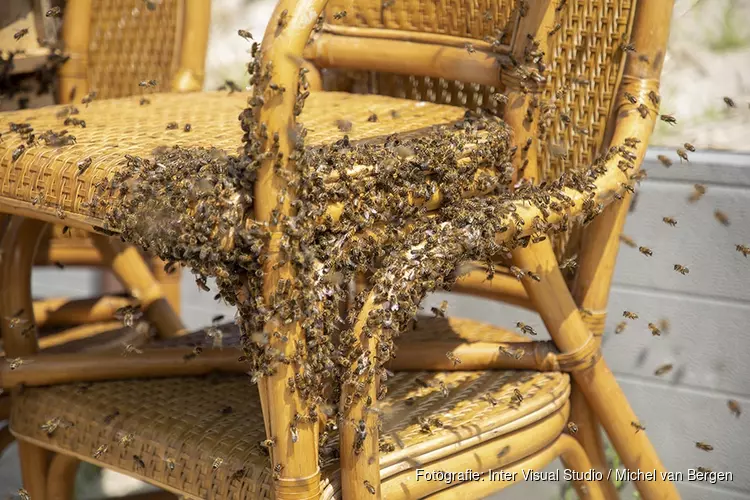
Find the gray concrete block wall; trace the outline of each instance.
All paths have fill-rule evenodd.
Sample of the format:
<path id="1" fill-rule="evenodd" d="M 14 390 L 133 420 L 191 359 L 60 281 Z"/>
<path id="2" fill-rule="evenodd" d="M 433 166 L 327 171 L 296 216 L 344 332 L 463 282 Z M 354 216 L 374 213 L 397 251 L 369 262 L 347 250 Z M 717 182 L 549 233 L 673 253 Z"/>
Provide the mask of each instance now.
<path id="1" fill-rule="evenodd" d="M 711 153 L 691 155 L 691 163 L 664 168 L 654 158 L 663 151 L 652 150 L 646 161 L 649 177 L 643 184 L 624 231 L 636 241 L 653 249 L 653 258 L 644 257 L 636 250 L 623 245 L 620 251 L 611 298 L 603 353 L 669 471 L 683 471 L 700 466 L 734 473 L 734 482 L 715 485 L 680 483 L 678 487 L 685 500 L 712 498 L 724 500 L 750 498 L 750 414 L 736 418 L 727 409 L 727 399 L 735 399 L 750 413 L 750 341 L 747 334 L 750 320 L 750 261 L 734 250 L 737 243 L 750 244 L 750 157 Z M 448 313 L 511 328 L 518 320 L 533 325 L 543 339 L 547 335 L 536 313 L 474 297 L 437 293 L 425 299 L 425 311 L 447 298 L 449 303 Z M 38 296 L 89 295 L 98 289 L 98 272 L 84 269 L 35 269 L 32 288 Z M 214 292 L 201 292 L 195 285 L 191 272 L 184 271 L 182 317 L 190 328 L 205 326 L 216 313 L 232 318 L 234 309 L 213 301 Z M 520 484 L 501 493 L 497 498 L 559 499 L 561 484 Z M 631 322 L 620 336 L 613 333 L 624 309 L 637 312 L 641 318 Z M 652 337 L 646 323 L 669 319 L 670 329 L 660 337 Z M 706 195 L 695 204 L 686 203 L 695 182 L 707 185 Z M 668 376 L 656 377 L 653 370 L 664 363 L 674 363 L 675 369 Z M 713 218 L 715 208 L 724 211 L 732 223 L 726 228 Z M 693 445 L 698 440 L 709 442 L 716 448 L 711 452 L 703 452 Z M 676 262 L 688 266 L 691 272 L 684 277 L 671 269 Z M 674 229 L 661 222 L 664 215 L 679 220 Z M 559 461 L 549 467 L 560 467 Z"/>

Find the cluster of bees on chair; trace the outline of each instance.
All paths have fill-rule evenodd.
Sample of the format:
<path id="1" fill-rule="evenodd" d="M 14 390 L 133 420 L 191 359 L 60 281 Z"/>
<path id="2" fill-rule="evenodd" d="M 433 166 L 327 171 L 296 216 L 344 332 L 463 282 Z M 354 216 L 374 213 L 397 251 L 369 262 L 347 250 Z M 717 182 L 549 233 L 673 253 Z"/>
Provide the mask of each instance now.
<path id="1" fill-rule="evenodd" d="M 101 181 L 87 209 L 107 222 L 98 231 L 116 235 L 163 258 L 169 271 L 179 262 L 192 268 L 199 288 L 209 290 L 207 279 L 214 276 L 220 292 L 214 298 L 238 307 L 237 321 L 243 332 L 243 355 L 254 380 L 274 374 L 280 365 L 294 365 L 296 374 L 287 380 L 287 390 L 297 396 L 301 406 L 289 428 L 294 443 L 300 427 L 318 421 L 321 411 L 329 418 L 324 435 L 347 420 L 358 429 L 355 450 L 367 434 L 364 413 L 376 412 L 387 391 L 387 362 L 396 354 L 394 339 L 417 324 L 414 320 L 425 295 L 436 290 L 449 290 L 468 262 L 477 262 L 492 280 L 498 260 L 510 261 L 511 251 L 588 223 L 602 211 L 606 196 L 620 198 L 646 175 L 635 167 L 638 139 L 631 138 L 606 150 L 590 167 L 567 170 L 557 179 L 536 184 L 522 182 L 511 188 L 515 155 L 523 155 L 532 144 L 512 145 L 511 131 L 494 114 L 469 110 L 454 126 L 439 126 L 423 136 L 389 136 L 380 143 L 359 143 L 346 136 L 329 145 L 305 147 L 306 129 L 302 123 L 285 130 L 272 130 L 258 118 L 263 105 L 294 91 L 294 115 L 299 118 L 310 92 L 305 69 L 300 65 L 294 89 L 275 82 L 273 65 L 261 63 L 258 43 L 253 41 L 248 69 L 253 92 L 239 118 L 244 144 L 237 154 L 202 148 L 160 148 L 152 159 L 126 156 L 122 167 L 112 179 Z M 268 220 L 255 220 L 253 187 L 261 167 L 268 163 L 283 184 Z M 615 160 L 626 178 L 615 193 L 598 193 L 594 183 Z M 521 76 L 524 89 L 545 73 L 536 41 L 530 37 L 526 63 L 538 65 Z M 269 270 L 283 273 L 271 295 L 264 296 L 262 282 Z M 584 196 L 583 212 L 574 219 L 567 214 L 575 204 L 570 189 Z M 517 202 L 536 207 L 540 215 L 526 221 L 517 211 Z M 354 295 L 349 286 L 359 274 L 369 276 L 368 287 Z M 648 109 L 633 96 L 625 95 L 635 112 L 646 118 Z M 440 192 L 441 208 L 429 213 L 425 202 Z M 530 271 L 514 268 L 518 280 L 543 279 Z M 376 166 L 367 175 L 353 175 L 353 165 Z M 286 159 L 280 150 L 282 133 L 293 149 Z M 290 340 L 289 325 L 298 324 L 303 337 Z M 358 400 L 364 403 L 362 415 L 346 415 Z M 687 144 L 676 153 L 683 159 L 695 148 Z M 508 404 L 520 405 L 524 395 L 512 393 Z M 337 217 L 330 210 L 331 203 L 345 206 Z M 381 385 L 374 400 L 368 389 L 374 382 Z M 278 30 L 285 29 L 289 15 L 280 16 Z M 732 400 L 729 408 L 739 417 L 740 406 Z M 737 250 L 747 257 L 750 248 L 738 244 Z M 648 97 L 658 109 L 659 96 L 654 93 Z M 348 123 L 338 128 L 348 133 L 356 124 Z M 687 275 L 688 268 L 675 264 L 675 271 Z M 266 449 L 274 447 L 273 436 L 263 443 Z M 660 115 L 666 123 L 675 123 L 672 115 Z M 341 304 L 349 304 L 347 315 L 340 315 Z M 622 45 L 623 52 L 635 52 L 631 44 Z M 641 245 L 640 252 L 650 257 L 651 250 Z M 456 365 L 462 361 L 450 353 L 446 354 Z M 250 33 L 240 30 L 240 36 L 252 41 Z M 336 453 L 322 442 L 323 453 Z M 664 365 L 656 374 L 666 373 L 672 367 Z M 448 394 L 451 387 L 442 387 L 437 393 Z M 665 217 L 664 222 L 675 226 L 676 220 Z M 565 261 L 562 267 L 575 267 L 575 262 Z M 374 352 L 365 346 L 374 338 Z M 696 443 L 699 448 L 710 449 L 710 444 Z M 239 87 L 228 81 L 230 93 Z M 384 452 L 393 445 L 380 442 Z M 656 336 L 659 327 L 648 325 Z M 517 324 L 527 334 L 528 325 Z M 434 313 L 443 316 L 444 306 Z"/>

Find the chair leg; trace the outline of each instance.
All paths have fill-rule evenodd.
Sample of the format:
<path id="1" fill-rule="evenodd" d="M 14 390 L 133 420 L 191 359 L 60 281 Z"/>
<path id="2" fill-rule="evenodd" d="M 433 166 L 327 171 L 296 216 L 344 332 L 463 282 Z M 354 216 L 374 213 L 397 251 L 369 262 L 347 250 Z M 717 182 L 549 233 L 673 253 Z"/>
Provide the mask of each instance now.
<path id="1" fill-rule="evenodd" d="M 72 500 L 74 497 L 74 492 L 76 475 L 80 461 L 76 458 L 68 455 L 56 454 L 51 461 L 47 477 L 47 500 Z"/>
<path id="2" fill-rule="evenodd" d="M 583 474 L 592 469 L 592 464 L 580 443 L 575 439 L 567 435 L 561 435 L 556 444 L 559 449 L 561 459 L 566 468 L 582 475 L 580 477 L 585 477 Z M 607 473 L 605 472 L 603 481 L 591 480 L 579 480 L 573 481 L 573 485 L 580 499 L 597 500 L 603 500 L 606 498 L 605 493 L 605 483 L 610 483 L 607 479 Z"/>
<path id="3" fill-rule="evenodd" d="M 523 269 L 532 270 L 541 277 L 540 281 L 524 280 L 524 286 L 558 348 L 569 356 L 571 363 L 565 368 L 571 372 L 592 409 L 604 427 L 625 466 L 631 470 L 657 471 L 655 481 L 637 481 L 636 486 L 644 499 L 676 499 L 680 497 L 675 485 L 661 477 L 666 471 L 645 432 L 636 432 L 632 424 L 637 418 L 613 375 L 600 355 L 599 344 L 587 328 L 573 299 L 559 268 L 550 242 L 546 240 L 523 249 L 519 248 L 513 252 L 515 264 Z"/>
<path id="4" fill-rule="evenodd" d="M 49 468 L 49 458 L 50 452 L 42 448 L 35 445 L 19 441 L 18 444 L 18 449 L 20 461 L 23 487 L 29 493 L 29 497 L 34 500 L 47 500 L 47 475 Z"/>
<path id="5" fill-rule="evenodd" d="M 179 317 L 171 307 L 160 285 L 136 248 L 125 244 L 113 238 L 98 234 L 92 234 L 91 239 L 102 257 L 103 263 L 108 266 L 131 294 L 140 301 L 143 310 L 147 318 L 156 328 L 160 336 L 166 338 L 178 336 L 188 332 Z"/>
<path id="6" fill-rule="evenodd" d="M 9 427 L 7 424 L 2 428 L 0 428 L 0 455 L 1 457 L 5 450 L 14 440 L 14 438 L 10 431 Z"/>
<path id="7" fill-rule="evenodd" d="M 577 425 L 578 430 L 574 437 L 582 447 L 593 468 L 600 472 L 606 478 L 610 468 L 606 456 L 599 422 L 578 386 L 574 381 L 571 393 L 571 421 Z M 606 479 L 600 482 L 606 500 L 617 500 L 619 496 L 613 482 Z"/>

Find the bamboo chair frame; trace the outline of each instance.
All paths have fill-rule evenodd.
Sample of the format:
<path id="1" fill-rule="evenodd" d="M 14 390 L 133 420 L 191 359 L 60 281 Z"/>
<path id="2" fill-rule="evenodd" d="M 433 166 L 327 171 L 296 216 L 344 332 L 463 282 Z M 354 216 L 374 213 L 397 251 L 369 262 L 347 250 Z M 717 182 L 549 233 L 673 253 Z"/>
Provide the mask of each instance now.
<path id="1" fill-rule="evenodd" d="M 657 481 L 636 483 L 644 499 L 680 498 L 674 484 L 658 479 L 664 468 L 645 433 L 633 433 L 631 422 L 638 420 L 601 356 L 600 340 L 618 243 L 630 199 L 620 185 L 628 179 L 613 159 L 606 163 L 606 173 L 596 180 L 595 200 L 607 207 L 588 227 L 583 242 L 579 271 L 571 290 L 559 270 L 557 258 L 548 240 L 513 251 L 513 263 L 541 276 L 541 282 L 525 281 L 523 293 L 509 281 L 500 280 L 497 285 L 484 290 L 470 278 L 461 286 L 465 292 L 476 292 L 505 299 L 510 297 L 540 313 L 558 351 L 548 346 L 543 359 L 507 360 L 491 364 L 479 345 L 460 346 L 463 356 L 478 367 L 555 369 L 570 372 L 575 381 L 571 404 L 574 421 L 584 428 L 574 440 L 564 435 L 545 449 L 510 466 L 542 465 L 560 454 L 571 465 L 606 468 L 597 422 L 604 427 L 626 467 L 657 471 Z M 650 91 L 657 91 L 668 34 L 672 2 L 639 2 L 635 12 L 631 40 L 645 58 L 628 57 L 610 114 L 609 144 L 620 144 L 627 138 L 638 139 L 636 170 L 642 161 L 656 118 L 651 114 L 643 118 L 625 96 L 627 92 L 645 102 Z M 290 366 L 281 366 L 276 374 L 258 381 L 267 435 L 276 439 L 271 461 L 283 465 L 283 476 L 274 483 L 276 499 L 320 497 L 320 469 L 313 457 L 317 456 L 317 424 L 299 428 L 299 442 L 292 448 L 288 433 L 275 431 L 286 427 L 300 402 L 284 393 L 286 380 L 292 374 Z M 326 0 L 282 0 L 277 6 L 261 47 L 263 65 L 273 63 L 275 84 L 296 89 L 298 64 L 316 22 L 326 6 Z M 23 269 L 31 263 L 18 249 L 34 249 L 43 230 L 42 221 L 59 222 L 51 208 L 33 206 L 28 200 L 0 198 L 0 204 L 7 212 L 34 219 L 13 219 L 5 243 L 15 265 L 2 267 L 3 274 L 24 282 Z M 344 425 L 341 431 L 341 487 L 344 498 L 368 498 L 364 480 L 376 487 L 376 498 L 382 495 L 378 460 L 368 462 L 364 457 L 378 456 L 376 426 L 369 421 L 365 450 L 359 457 L 353 453 L 354 428 Z M 400 62 L 388 55 L 407 46 L 389 39 L 368 52 L 365 63 L 357 63 L 360 53 L 346 47 L 352 41 L 344 38 L 339 41 L 324 39 L 326 50 L 312 61 L 320 66 L 335 60 L 341 65 L 359 65 L 398 71 Z M 177 367 L 180 351 L 143 356 L 122 367 L 86 373 L 84 378 L 98 380 L 119 376 L 138 364 L 143 375 L 188 374 Z M 3 388 L 22 382 L 32 385 L 81 379 L 72 373 L 61 377 L 48 361 L 23 366 L 12 373 L 6 365 L 0 372 Z M 521 90 L 519 80 L 503 73 L 502 79 L 511 104 L 504 118 L 517 134 L 516 142 L 535 135 L 523 122 L 529 99 Z M 256 220 L 269 222 L 276 203 L 277 184 L 271 159 L 260 168 L 255 186 Z M 260 119 L 271 132 L 285 130 L 293 120 L 294 97 L 289 91 L 261 109 Z M 24 445 L 21 456 L 30 485 L 44 477 L 45 450 Z M 449 78 L 455 75 L 458 53 L 445 49 L 445 62 L 428 69 L 424 54 L 399 71 L 413 73 L 415 67 Z M 538 4 L 522 22 L 518 33 L 539 33 L 557 3 L 549 0 Z M 537 208 L 517 203 L 517 212 L 526 222 L 496 237 L 498 243 L 519 235 L 531 235 L 533 217 L 542 215 Z M 0 313 L 23 308 L 31 321 L 28 282 L 19 294 L 0 293 Z M 275 256 L 265 262 L 264 295 L 271 295 L 278 279 L 293 277 L 289 265 L 274 269 Z M 14 356 L 35 356 L 35 341 L 20 339 L 3 324 L 3 333 Z M 69 226 L 88 230 L 103 224 L 100 219 L 66 210 L 64 219 Z M 479 492 L 480 485 L 468 483 L 432 495 L 438 499 L 456 493 Z M 581 213 L 584 195 L 566 189 L 573 203 L 564 213 L 570 217 Z M 401 369 L 442 368 L 432 356 L 403 365 Z M 469 57 L 475 66 L 470 79 L 480 81 L 491 77 L 479 58 Z M 272 326 L 291 340 L 300 336 L 294 324 Z M 605 482 L 606 495 L 599 491 L 600 484 L 587 485 L 599 497 L 616 498 L 613 488 Z M 286 159 L 291 148 L 285 133 L 280 134 L 279 149 Z M 523 175 L 539 178 L 533 157 Z M 238 369 L 214 359 L 205 359 L 207 365 Z M 283 31 L 275 31 L 282 14 L 289 21 Z M 364 319 L 374 305 L 369 299 L 359 317 Z M 59 368 L 82 358 L 59 358 Z M 622 201 L 612 202 L 611 192 L 623 194 Z M 547 220 L 557 223 L 562 214 L 552 213 Z M 589 309 L 594 314 L 583 317 L 578 308 Z M 362 410 L 353 404 L 347 416 Z M 512 44 L 511 51 L 522 51 L 521 44 Z M 363 319 L 355 323 L 355 331 L 361 331 Z M 173 357 L 171 364 L 158 356 Z M 44 486 L 37 494 L 44 498 Z"/>

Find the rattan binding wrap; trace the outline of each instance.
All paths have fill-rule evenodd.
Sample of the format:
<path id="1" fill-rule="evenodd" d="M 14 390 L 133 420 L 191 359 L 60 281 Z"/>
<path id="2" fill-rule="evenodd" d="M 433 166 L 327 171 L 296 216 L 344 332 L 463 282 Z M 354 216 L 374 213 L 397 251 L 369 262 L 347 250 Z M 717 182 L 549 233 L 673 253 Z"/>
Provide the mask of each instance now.
<path id="1" fill-rule="evenodd" d="M 213 375 L 205 377 L 174 378 L 63 385 L 46 388 L 25 388 L 14 400 L 11 428 L 18 438 L 147 480 L 151 483 L 194 498 L 270 498 L 272 474 L 268 469 L 268 458 L 259 444 L 265 437 L 258 395 L 247 376 Z M 569 379 L 567 374 L 514 371 L 434 372 L 400 373 L 388 380 L 389 393 L 379 407 L 383 412 L 383 441 L 397 445 L 394 451 L 381 454 L 381 470 L 400 471 L 400 463 L 429 452 L 432 457 L 446 456 L 459 451 L 449 446 L 471 437 L 480 437 L 501 426 L 511 426 L 503 434 L 520 426 L 514 422 L 524 417 L 523 425 L 531 425 L 563 407 L 569 392 Z M 478 341 L 490 340 L 492 327 L 466 320 L 457 320 L 464 327 L 474 325 L 475 329 L 461 328 L 461 337 Z M 157 345 L 193 345 L 206 339 L 205 332 L 197 332 L 182 339 L 174 339 Z M 450 334 L 452 320 L 424 320 L 423 327 L 433 326 L 437 329 L 429 335 Z M 433 426 L 429 434 L 421 429 L 416 416 L 440 419 L 443 427 Z M 336 477 L 336 459 L 323 460 L 325 482 Z M 235 326 L 225 326 L 225 346 L 236 345 L 238 338 Z M 50 435 L 40 426 L 56 417 L 63 423 Z M 334 451 L 339 444 L 334 432 L 326 446 Z M 524 396 L 520 405 L 515 402 L 514 388 Z M 94 459 L 92 454 L 105 445 L 107 450 Z M 448 396 L 441 394 L 440 381 L 448 388 Z"/>
<path id="2" fill-rule="evenodd" d="M 144 94 L 144 90 L 138 86 L 140 81 L 157 80 L 161 89 L 168 90 L 178 63 L 180 37 L 182 28 L 180 15 L 184 7 L 183 0 L 162 0 L 156 9 L 150 10 L 142 0 L 92 0 L 90 27 L 91 33 L 88 56 L 88 75 L 89 89 L 98 91 L 98 97 L 106 99 Z"/>

